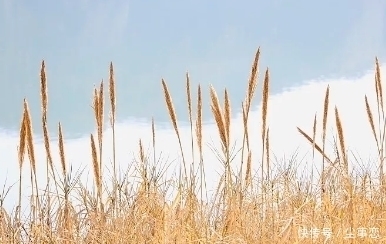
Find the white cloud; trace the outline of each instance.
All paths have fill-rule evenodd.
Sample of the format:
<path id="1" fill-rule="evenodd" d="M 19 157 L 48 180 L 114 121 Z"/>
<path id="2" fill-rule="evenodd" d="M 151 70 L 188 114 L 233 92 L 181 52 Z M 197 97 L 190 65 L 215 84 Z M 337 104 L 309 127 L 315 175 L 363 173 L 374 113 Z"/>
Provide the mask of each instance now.
<path id="1" fill-rule="evenodd" d="M 367 120 L 364 102 L 365 93 L 369 96 L 370 105 L 375 109 L 374 76 L 372 71 L 362 77 L 356 78 L 321 81 L 312 81 L 299 87 L 295 87 L 277 95 L 271 96 L 269 103 L 268 123 L 270 130 L 272 151 L 281 159 L 284 155 L 288 159 L 298 149 L 300 159 L 304 157 L 309 162 L 308 171 L 311 165 L 321 166 L 321 157 L 317 154 L 315 161 L 311 163 L 311 147 L 303 137 L 297 132 L 296 127 L 300 127 L 307 132 L 311 134 L 314 115 L 317 111 L 318 121 L 317 141 L 321 142 L 321 122 L 324 96 L 327 85 L 330 84 L 330 104 L 328 128 L 328 140 L 332 143 L 332 137 L 331 128 L 335 128 L 334 105 L 338 107 L 344 129 L 344 134 L 348 148 L 359 154 L 365 162 L 370 155 L 376 157 L 376 149 Z M 132 162 L 133 155 L 138 155 L 138 139 L 143 139 L 145 149 L 151 148 L 151 125 L 131 121 L 117 124 L 117 160 L 123 169 L 127 169 Z M 87 137 L 70 141 L 65 139 L 66 162 L 72 164 L 74 169 L 86 167 L 86 171 L 82 180 L 86 180 L 88 171 L 88 182 L 92 182 L 90 138 Z M 0 145 L 2 157 L 1 185 L 7 175 L 7 185 L 17 182 L 18 177 L 17 148 L 18 138 L 13 136 L 2 133 L 0 137 Z M 222 167 L 208 146 L 213 142 L 219 149 L 217 130 L 213 124 L 206 124 L 203 131 L 204 141 L 204 161 L 208 182 L 208 189 L 213 189 L 218 181 L 218 172 L 223 172 Z M 176 169 L 176 164 L 180 163 L 178 142 L 173 129 L 156 129 L 156 150 L 157 156 L 162 152 L 164 159 L 170 161 L 175 160 L 167 173 L 172 174 L 171 170 Z M 260 106 L 250 115 L 250 137 L 253 154 L 253 167 L 257 170 L 261 155 L 261 118 Z M 42 188 L 45 180 L 45 157 L 44 146 L 37 142 L 35 147 L 38 166 L 39 183 Z M 104 166 L 111 169 L 110 164 L 112 156 L 111 130 L 107 129 L 105 133 L 104 142 Z M 241 146 L 242 132 L 241 117 L 237 116 L 232 119 L 232 140 L 236 142 L 236 148 Z M 191 159 L 190 146 L 190 129 L 186 127 L 180 127 L 185 156 L 189 165 Z M 6 208 L 15 207 L 17 200 L 17 187 L 15 187 L 6 199 Z M 28 167 L 24 167 L 23 177 L 23 188 L 24 194 L 29 195 L 29 176 Z M 56 141 L 52 141 L 52 150 L 55 161 L 55 167 L 60 171 L 60 166 Z M 333 155 L 331 144 L 326 144 L 327 155 Z M 232 166 L 239 168 L 241 158 L 236 158 Z M 24 207 L 28 202 L 24 198 Z M 239 104 L 233 103 L 233 108 Z M 386 71 L 384 66 L 383 73 Z"/>

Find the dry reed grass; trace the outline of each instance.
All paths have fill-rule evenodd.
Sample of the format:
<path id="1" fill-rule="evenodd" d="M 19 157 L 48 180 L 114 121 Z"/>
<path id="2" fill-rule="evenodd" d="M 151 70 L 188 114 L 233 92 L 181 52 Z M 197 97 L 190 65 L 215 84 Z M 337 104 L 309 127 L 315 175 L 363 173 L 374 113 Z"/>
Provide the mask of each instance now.
<path id="1" fill-rule="evenodd" d="M 127 179 L 119 179 L 115 152 L 116 94 L 113 64 L 110 62 L 109 75 L 110 123 L 113 133 L 113 179 L 109 179 L 112 188 L 103 187 L 102 158 L 104 119 L 104 90 L 103 81 L 94 89 L 93 106 L 96 125 L 97 141 L 90 135 L 91 156 L 96 194 L 91 193 L 78 182 L 79 176 L 71 180 L 69 170 L 71 166 L 66 164 L 62 124 L 58 125 L 61 174 L 56 172 L 50 149 L 50 142 L 47 127 L 48 96 L 45 63 L 41 65 L 41 79 L 42 125 L 47 161 L 47 189 L 52 177 L 56 188 L 55 195 L 48 188 L 42 196 L 37 188 L 36 163 L 30 114 L 27 101 L 24 99 L 18 150 L 19 169 L 19 197 L 14 218 L 0 207 L 0 243 L 7 243 L 285 243 L 323 243 L 323 237 L 302 239 L 298 231 L 301 226 L 323 227 L 326 235 L 328 228 L 335 234 L 326 243 L 381 243 L 385 239 L 358 239 L 345 240 L 343 231 L 345 227 L 357 228 L 366 225 L 378 228 L 383 235 L 386 226 L 383 217 L 384 209 L 384 181 L 383 170 L 386 123 L 384 114 L 382 85 L 378 59 L 376 59 L 375 86 L 379 129 L 375 126 L 373 112 L 365 95 L 366 111 L 373 136 L 379 151 L 380 187 L 370 183 L 372 190 L 370 197 L 366 189 L 368 175 L 362 180 L 359 188 L 354 184 L 357 180 L 348 173 L 348 160 L 343 123 L 340 118 L 338 108 L 335 107 L 335 124 L 338 134 L 335 160 L 330 159 L 325 153 L 326 128 L 329 108 L 329 86 L 326 90 L 322 122 L 322 147 L 316 142 L 317 126 L 317 116 L 314 117 L 312 136 L 298 127 L 299 132 L 312 146 L 314 155 L 315 151 L 323 156 L 322 172 L 318 186 L 296 184 L 297 178 L 291 173 L 295 169 L 289 168 L 277 176 L 272 175 L 269 133 L 267 121 L 270 79 L 268 68 L 264 76 L 262 91 L 262 118 L 261 138 L 263 147 L 260 152 L 252 152 L 248 127 L 249 115 L 258 84 L 260 49 L 258 49 L 253 62 L 245 99 L 242 103 L 243 127 L 244 133 L 241 154 L 240 171 L 236 174 L 231 171 L 230 164 L 234 164 L 231 145 L 231 105 L 228 90 L 224 90 L 224 103 L 223 108 L 214 88 L 210 87 L 210 106 L 216 124 L 222 150 L 215 150 L 224 165 L 224 172 L 213 201 L 207 204 L 202 201 L 206 183 L 204 167 L 202 117 L 202 89 L 198 84 L 196 117 L 193 118 L 192 98 L 189 74 L 186 74 L 186 89 L 191 138 L 192 155 L 198 149 L 199 160 L 193 157 L 188 172 L 172 98 L 166 83 L 162 78 L 162 85 L 167 109 L 178 140 L 183 163 L 176 195 L 173 201 L 168 203 L 160 190 L 155 169 L 148 168 L 150 158 L 146 157 L 141 139 L 139 142 L 139 163 L 141 182 L 140 187 L 129 193 Z M 32 201 L 30 206 L 31 218 L 21 219 L 22 171 L 26 152 L 31 166 Z M 82 200 L 83 213 L 76 212 L 70 197 L 75 185 L 79 185 L 78 197 Z M 259 163 L 261 167 L 260 184 L 252 180 L 252 163 Z M 154 154 L 152 159 L 156 164 L 155 123 L 152 119 L 152 134 Z M 252 155 L 261 153 L 261 162 L 252 162 Z M 196 168 L 198 162 L 200 183 L 196 187 Z M 103 201 L 103 193 L 108 191 L 108 201 Z M 55 200 L 58 204 L 58 210 L 52 206 Z M 48 203 L 44 208 L 42 202 Z"/>

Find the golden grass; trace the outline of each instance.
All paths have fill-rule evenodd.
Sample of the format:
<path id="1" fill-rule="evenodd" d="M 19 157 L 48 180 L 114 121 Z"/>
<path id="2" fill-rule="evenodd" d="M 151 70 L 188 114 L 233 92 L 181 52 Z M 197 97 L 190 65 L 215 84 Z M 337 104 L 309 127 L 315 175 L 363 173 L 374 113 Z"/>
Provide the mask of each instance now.
<path id="1" fill-rule="evenodd" d="M 317 115 L 315 114 L 311 136 L 301 129 L 297 128 L 301 136 L 309 142 L 315 152 L 323 156 L 320 184 L 315 186 L 308 182 L 304 185 L 299 183 L 294 173 L 296 165 L 292 164 L 277 175 L 273 174 L 268 122 L 270 77 L 269 70 L 265 71 L 262 87 L 262 106 L 261 151 L 252 151 L 248 127 L 249 115 L 258 84 L 260 49 L 258 49 L 253 62 L 246 95 L 241 107 L 243 118 L 243 140 L 241 150 L 241 162 L 235 162 L 231 134 L 231 103 L 228 90 L 224 89 L 224 101 L 222 106 L 215 89 L 210 85 L 210 107 L 216 124 L 222 149 L 214 151 L 225 167 L 212 202 L 203 202 L 206 186 L 204 163 L 213 163 L 204 161 L 203 146 L 202 111 L 203 107 L 201 85 L 197 91 L 197 109 L 194 113 L 190 77 L 186 74 L 187 107 L 190 125 L 192 155 L 198 150 L 199 159 L 192 157 L 188 172 L 172 98 L 165 80 L 161 81 L 167 109 L 178 141 L 183 163 L 179 177 L 176 194 L 171 202 L 166 200 L 160 188 L 160 175 L 155 168 L 149 168 L 150 159 L 156 165 L 156 133 L 154 119 L 151 125 L 152 132 L 153 160 L 146 156 L 142 141 L 139 139 L 139 168 L 141 183 L 138 188 L 130 188 L 127 178 L 118 178 L 115 138 L 116 108 L 116 92 L 113 63 L 109 68 L 110 125 L 112 129 L 113 157 L 112 162 L 113 170 L 112 179 L 106 179 L 111 185 L 104 184 L 102 155 L 104 122 L 104 81 L 93 92 L 93 107 L 96 126 L 96 135 L 90 134 L 91 155 L 95 189 L 90 193 L 79 181 L 80 174 L 71 181 L 70 174 L 71 165 L 66 164 L 62 124 L 58 125 L 60 163 L 61 173 L 56 172 L 51 153 L 47 119 L 48 103 L 47 81 L 44 60 L 41 66 L 41 79 L 42 125 L 47 161 L 47 190 L 38 189 L 35 154 L 31 119 L 27 101 L 24 99 L 18 150 L 19 176 L 19 198 L 14 217 L 0 206 L 0 243 L 344 243 L 383 243 L 386 225 L 384 219 L 384 182 L 383 170 L 386 123 L 384 113 L 381 77 L 379 61 L 375 60 L 375 91 L 377 99 L 378 129 L 374 121 L 374 116 L 366 95 L 365 98 L 366 111 L 371 130 L 379 152 L 379 186 L 373 183 L 367 173 L 362 179 L 354 178 L 348 170 L 349 161 L 344 136 L 344 128 L 336 106 L 334 122 L 339 136 L 335 146 L 336 159 L 332 160 L 325 153 L 326 132 L 328 117 L 330 87 L 326 88 L 322 122 L 322 147 L 317 141 Z M 21 218 L 22 196 L 22 171 L 26 152 L 30 163 L 32 187 L 29 218 Z M 368 230 L 368 238 L 344 239 L 346 228 L 374 227 L 379 229 Z M 301 239 L 302 226 L 319 228 L 318 237 Z M 260 164 L 261 170 L 260 180 L 252 177 L 252 163 Z M 75 206 L 69 195 L 76 195 L 81 201 L 80 212 Z M 240 163 L 240 172 L 234 173 L 231 169 L 231 163 Z M 261 156 L 261 162 L 252 162 L 252 154 Z M 381 231 L 379 239 L 369 238 L 377 230 Z M 325 242 L 323 236 L 328 234 L 329 229 L 334 235 Z M 54 182 L 55 193 L 49 190 L 51 178 Z M 195 174 L 198 165 L 199 177 Z M 102 196 L 107 193 L 107 200 Z M 360 187 L 355 183 L 360 181 Z"/>

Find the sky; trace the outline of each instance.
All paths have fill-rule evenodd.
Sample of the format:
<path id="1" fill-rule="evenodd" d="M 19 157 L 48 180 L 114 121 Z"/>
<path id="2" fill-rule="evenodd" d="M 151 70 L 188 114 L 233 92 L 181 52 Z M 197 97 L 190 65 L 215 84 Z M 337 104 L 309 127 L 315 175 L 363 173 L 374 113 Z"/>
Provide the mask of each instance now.
<path id="1" fill-rule="evenodd" d="M 107 81 L 109 64 L 113 61 L 117 85 L 118 147 L 119 161 L 126 167 L 138 150 L 138 139 L 143 138 L 146 148 L 151 148 L 151 132 L 149 122 L 153 116 L 156 122 L 158 142 L 156 152 L 162 153 L 164 161 L 179 162 L 177 141 L 172 131 L 162 91 L 161 78 L 165 79 L 171 92 L 180 125 L 188 120 L 185 90 L 185 73 L 189 71 L 193 89 L 200 83 L 203 88 L 206 143 L 216 143 L 217 132 L 211 120 L 208 97 L 210 83 L 221 95 L 224 88 L 228 89 L 232 103 L 234 139 L 240 144 L 240 105 L 244 97 L 252 62 L 257 48 L 261 48 L 261 72 L 269 67 L 271 78 L 270 124 L 273 150 L 280 156 L 289 157 L 297 148 L 304 154 L 309 153 L 309 146 L 297 133 L 296 126 L 300 126 L 311 132 L 313 118 L 316 111 L 321 114 L 324 93 L 328 83 L 331 87 L 332 104 L 337 104 L 347 131 L 347 141 L 353 142 L 353 148 L 362 153 L 365 160 L 374 150 L 374 143 L 369 130 L 357 128 L 369 128 L 366 120 L 364 106 L 364 93 L 372 94 L 370 98 L 374 100 L 372 68 L 377 55 L 382 63 L 386 58 L 386 3 L 381 0 L 344 0 L 337 2 L 332 0 L 313 2 L 302 0 L 295 3 L 286 1 L 245 1 L 237 4 L 232 1 L 169 1 L 165 2 L 117 1 L 110 3 L 102 1 L 67 1 L 55 2 L 43 0 L 36 2 L 0 0 L 0 85 L 7 89 L 0 89 L 0 149 L 6 163 L 2 164 L 0 174 L 0 183 L 14 184 L 17 178 L 16 137 L 22 114 L 23 98 L 27 99 L 31 112 L 39 161 L 44 162 L 43 146 L 37 141 L 41 133 L 40 121 L 39 78 L 41 61 L 45 60 L 47 72 L 49 97 L 48 122 L 51 136 L 56 138 L 58 121 L 62 123 L 66 143 L 67 161 L 77 168 L 90 165 L 89 137 L 94 131 L 94 121 L 91 107 L 93 87 L 103 80 Z M 260 128 L 259 95 L 254 105 L 255 110 L 251 119 L 257 124 L 251 128 L 258 157 Z M 208 171 L 215 175 L 221 171 L 221 165 L 207 146 L 206 150 Z M 189 129 L 185 126 L 182 133 L 185 138 L 189 138 Z M 15 195 L 10 195 L 8 204 L 14 207 Z M 189 151 L 189 143 L 184 139 L 184 150 Z M 111 160 L 110 154 L 105 152 L 105 163 Z M 106 151 L 110 150 L 111 143 L 106 142 Z M 28 179 L 28 170 L 25 166 L 25 179 Z"/>
<path id="2" fill-rule="evenodd" d="M 23 98 L 27 98 L 34 118 L 40 117 L 39 84 L 40 63 L 45 59 L 48 79 L 49 103 L 48 123 L 51 132 L 56 134 L 58 121 L 62 123 L 68 137 L 75 138 L 88 134 L 94 127 L 91 105 L 92 92 L 95 85 L 108 77 L 109 62 L 114 63 L 118 93 L 117 100 L 118 120 L 130 118 L 150 121 L 153 116 L 158 123 L 169 122 L 161 87 L 161 78 L 165 79 L 173 96 L 180 120 L 187 121 L 186 100 L 184 92 L 185 73 L 189 72 L 193 85 L 202 84 L 205 88 L 211 84 L 217 89 L 229 88 L 232 99 L 241 103 L 255 52 L 259 46 L 262 52 L 261 66 L 272 69 L 272 93 L 278 93 L 286 88 L 296 86 L 307 80 L 322 77 L 331 78 L 357 74 L 371 68 L 375 55 L 381 59 L 386 57 L 385 21 L 386 5 L 383 0 L 301 1 L 295 3 L 282 0 L 266 1 L 244 1 L 237 4 L 229 0 L 223 1 L 146 1 L 55 1 L 40 0 L 35 2 L 0 0 L 0 85 L 8 87 L 0 90 L 0 127 L 7 129 L 17 129 L 20 119 Z M 211 119 L 210 111 L 206 110 L 203 115 L 205 120 Z M 36 122 L 33 127 L 38 134 L 42 131 Z M 208 102 L 208 90 L 204 90 L 204 101 Z"/>

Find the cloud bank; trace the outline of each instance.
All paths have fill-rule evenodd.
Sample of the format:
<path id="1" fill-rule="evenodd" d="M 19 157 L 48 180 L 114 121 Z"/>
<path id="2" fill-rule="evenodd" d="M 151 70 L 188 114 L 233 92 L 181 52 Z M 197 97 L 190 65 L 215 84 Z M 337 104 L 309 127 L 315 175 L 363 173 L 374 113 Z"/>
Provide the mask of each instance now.
<path id="1" fill-rule="evenodd" d="M 279 94 L 270 97 L 268 107 L 268 124 L 270 132 L 270 144 L 272 158 L 272 164 L 288 161 L 294 153 L 298 153 L 299 166 L 298 170 L 300 174 L 310 174 L 313 165 L 315 170 L 320 169 L 322 159 L 317 152 L 313 160 L 311 145 L 299 133 L 296 128 L 299 127 L 311 135 L 314 116 L 317 115 L 317 134 L 316 139 L 320 144 L 322 136 L 321 130 L 322 126 L 323 104 L 326 88 L 330 85 L 330 101 L 326 151 L 330 157 L 334 158 L 333 144 L 334 136 L 337 137 L 335 126 L 334 107 L 338 108 L 341 119 L 347 149 L 355 155 L 360 156 L 364 164 L 368 162 L 375 162 L 377 155 L 376 144 L 372 136 L 366 113 L 364 98 L 366 94 L 376 117 L 376 99 L 374 83 L 374 73 L 372 69 L 360 77 L 308 81 L 302 85 L 288 89 Z M 116 157 L 122 172 L 131 167 L 131 173 L 134 169 L 133 161 L 139 158 L 139 139 L 142 139 L 146 155 L 150 156 L 149 160 L 152 161 L 152 144 L 151 123 L 129 120 L 117 123 L 116 128 Z M 18 167 L 17 153 L 18 139 L 17 132 L 0 131 L 0 146 L 2 161 L 0 176 L 1 184 L 6 183 L 6 187 L 16 183 L 6 198 L 4 204 L 6 209 L 11 210 L 17 205 Z M 177 138 L 172 128 L 158 128 L 156 123 L 156 145 L 155 150 L 156 158 L 161 160 L 155 164 L 158 169 L 169 165 L 166 176 L 177 176 L 179 167 L 182 163 Z M 89 136 L 77 139 L 66 140 L 66 128 L 63 127 L 64 134 L 66 161 L 68 165 L 72 165 L 74 171 L 85 168 L 81 181 L 91 186 L 93 179 L 90 140 Z M 223 166 L 218 160 L 211 148 L 220 149 L 219 138 L 215 124 L 207 122 L 203 127 L 204 163 L 207 182 L 207 190 L 210 192 L 215 189 L 219 180 L 219 174 L 223 172 Z M 249 122 L 249 134 L 251 142 L 253 168 L 256 173 L 259 169 L 261 158 L 261 105 L 251 111 Z M 107 128 L 104 133 L 104 143 L 103 154 L 104 180 L 108 181 L 111 177 L 112 145 L 112 134 L 111 129 Z M 44 190 L 46 164 L 44 146 L 39 138 L 35 138 L 35 145 L 38 173 L 38 184 Z M 243 132 L 242 119 L 240 114 L 231 119 L 231 140 L 234 144 L 236 151 L 241 147 Z M 190 128 L 184 124 L 180 129 L 185 158 L 188 166 L 192 160 Z M 30 193 L 29 174 L 29 163 L 27 158 L 23 168 L 23 199 L 24 209 L 28 204 L 28 198 Z M 52 138 L 51 147 L 56 169 L 60 172 L 60 164 L 57 141 Z M 239 152 L 232 163 L 232 169 L 240 169 L 241 156 Z M 195 167 L 198 168 L 198 160 L 197 149 L 195 144 Z M 232 109 L 236 109 L 239 105 L 238 101 L 231 102 Z M 386 68 L 384 64 L 381 69 L 385 74 Z M 376 165 L 372 164 L 370 168 L 375 171 Z M 209 109 L 209 104 L 203 104 L 205 109 Z M 349 160 L 355 160 L 349 152 Z M 134 183 L 139 178 L 132 178 Z"/>

